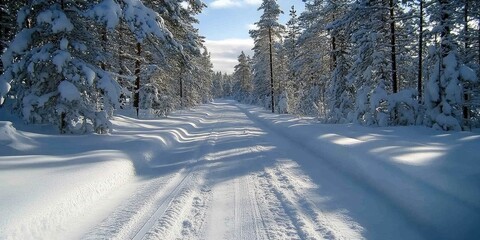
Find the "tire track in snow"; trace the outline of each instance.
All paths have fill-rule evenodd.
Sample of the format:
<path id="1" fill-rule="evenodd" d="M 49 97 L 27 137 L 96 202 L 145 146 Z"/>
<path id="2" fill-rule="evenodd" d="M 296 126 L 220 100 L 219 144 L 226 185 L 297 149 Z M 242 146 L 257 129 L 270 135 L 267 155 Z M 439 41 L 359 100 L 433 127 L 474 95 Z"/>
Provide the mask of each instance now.
<path id="1" fill-rule="evenodd" d="M 197 238 L 199 228 L 200 228 L 204 220 L 204 214 L 205 202 L 201 205 L 198 204 L 200 198 L 198 197 L 203 195 L 203 199 L 208 201 L 208 197 L 204 188 L 200 188 L 197 182 L 199 179 L 197 174 L 192 174 L 192 178 L 189 185 L 183 188 L 179 194 L 172 200 L 162 216 L 156 220 L 154 225 L 144 235 L 143 239 L 186 239 Z"/>
<path id="2" fill-rule="evenodd" d="M 141 223 L 145 221 L 149 213 L 153 211 L 154 207 L 163 200 L 162 196 L 164 195 L 162 190 L 169 187 L 174 182 L 183 175 L 182 170 L 181 172 L 165 177 L 154 179 L 142 185 L 127 201 L 122 204 L 108 217 L 104 220 L 96 227 L 86 234 L 82 239 L 127 239 L 132 237 L 131 232 Z"/>
<path id="3" fill-rule="evenodd" d="M 195 182 L 198 170 L 200 165 L 197 163 L 204 161 L 209 149 L 212 149 L 215 144 L 215 133 L 211 130 L 207 139 L 207 141 L 203 141 L 196 149 L 195 154 L 195 158 L 197 161 L 194 166 L 189 168 L 188 172 L 182 180 L 170 190 L 167 189 L 166 192 L 171 192 L 164 199 L 154 213 L 142 227 L 138 230 L 133 238 L 135 240 L 154 238 L 159 238 L 159 236 L 164 236 L 166 238 L 175 231 L 175 225 L 180 220 L 182 212 L 186 211 L 186 207 L 193 203 L 185 201 L 191 200 L 191 197 L 192 192 L 195 187 Z M 203 153 L 203 157 L 199 156 Z"/>
<path id="4" fill-rule="evenodd" d="M 290 217 L 284 206 L 284 203 L 282 203 L 272 187 L 265 171 L 254 175 L 255 182 L 259 184 L 255 188 L 256 197 L 259 202 L 259 210 L 264 221 L 266 233 L 269 239 L 300 239 L 299 229 L 298 228 Z"/>
<path id="5" fill-rule="evenodd" d="M 137 234 L 139 236 L 133 239 L 184 239 L 197 238 L 205 220 L 206 210 L 206 205 L 210 199 L 210 191 L 208 187 L 203 184 L 204 172 L 197 164 L 190 171 L 186 177 L 184 182 L 180 183 L 174 191 L 169 195 L 172 197 L 168 202 L 164 202 L 159 208 L 157 213 L 152 216 L 149 224 L 144 226 Z M 219 134 L 211 130 L 208 139 L 197 150 L 197 156 L 203 153 L 203 158 L 198 158 L 198 163 L 205 161 L 207 157 L 207 153 L 211 152 L 215 145 Z M 203 199 L 203 205 L 197 204 Z M 203 152 L 200 150 L 207 149 Z"/>
<path id="6" fill-rule="evenodd" d="M 279 163 L 273 168 L 269 168 L 265 169 L 265 176 L 269 184 L 271 191 L 273 191 L 296 227 L 299 234 L 302 239 L 364 239 L 361 235 L 362 228 L 357 224 L 339 213 L 337 214 L 325 213 L 312 202 L 306 194 L 302 193 L 299 186 L 299 182 L 304 180 L 297 179 L 300 175 L 292 173 L 285 163 Z"/>
<path id="7" fill-rule="evenodd" d="M 265 232 L 259 226 L 260 224 L 263 225 L 263 221 L 260 214 L 255 197 L 254 193 L 248 188 L 252 180 L 248 175 L 237 178 L 234 179 L 235 209 L 234 216 L 235 214 L 235 219 L 234 223 L 235 227 L 235 239 L 266 239 Z"/>
<path id="8" fill-rule="evenodd" d="M 167 211 L 171 206 L 176 204 L 175 200 L 177 199 L 177 196 L 183 197 L 184 194 L 188 194 L 188 186 L 185 186 L 191 181 L 192 177 L 191 171 L 189 171 L 179 183 L 164 190 L 166 192 L 171 192 L 167 195 L 160 201 L 161 203 L 156 210 L 150 217 L 135 234 L 132 239 L 137 240 L 143 239 L 146 235 L 153 227 L 157 222 L 161 222 L 162 224 L 166 224 L 170 221 L 168 220 L 161 219 L 165 214 L 167 218 L 171 217 L 170 212 Z"/>

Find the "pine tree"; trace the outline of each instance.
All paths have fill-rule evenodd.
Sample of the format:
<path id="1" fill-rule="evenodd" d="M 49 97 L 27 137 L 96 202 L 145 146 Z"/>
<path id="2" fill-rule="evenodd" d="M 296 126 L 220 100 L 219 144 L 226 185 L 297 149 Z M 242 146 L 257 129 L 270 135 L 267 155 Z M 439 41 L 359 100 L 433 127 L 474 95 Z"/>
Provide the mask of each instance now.
<path id="1" fill-rule="evenodd" d="M 248 56 L 242 51 L 238 58 L 238 64 L 234 68 L 233 79 L 236 84 L 237 82 L 239 86 L 233 87 L 233 94 L 234 98 L 241 102 L 244 102 L 251 98 L 253 88 L 252 79 L 252 73 L 250 61 Z"/>
<path id="2" fill-rule="evenodd" d="M 323 1 L 319 0 L 312 0 L 306 2 L 305 10 L 299 18 L 301 27 L 304 29 L 298 40 L 298 55 L 295 59 L 296 77 L 298 81 L 299 100 L 297 110 L 300 114 L 321 116 L 323 119 L 326 115 L 325 96 L 326 83 L 330 74 L 329 61 L 330 63 L 329 46 L 326 44 L 318 44 L 321 43 L 326 43 L 330 42 L 325 30 L 325 26 L 326 22 L 322 20 Z"/>
<path id="3" fill-rule="evenodd" d="M 161 16 L 138 0 L 121 1 L 105 0 L 99 2 L 81 1 L 65 1 L 33 1 L 24 7 L 19 19 L 20 30 L 2 56 L 5 72 L 0 78 L 0 93 L 3 98 L 11 86 L 14 97 L 14 107 L 27 122 L 45 122 L 58 125 L 61 132 L 107 132 L 110 128 L 109 117 L 118 103 L 120 92 L 120 87 L 115 79 L 105 70 L 108 48 L 108 35 L 116 36 L 112 33 L 122 22 L 133 36 L 139 47 L 144 41 L 162 43 L 167 50 L 181 52 L 182 48 L 175 40 L 170 32 L 163 23 Z M 136 55 L 137 80 L 140 76 L 140 55 Z M 141 89 L 137 84 L 136 93 Z M 165 52 L 160 50 L 160 55 Z"/>
<path id="4" fill-rule="evenodd" d="M 274 112 L 274 86 L 275 76 L 273 76 L 273 66 L 276 59 L 276 54 L 274 51 L 274 44 L 281 39 L 281 35 L 285 27 L 278 22 L 279 16 L 282 12 L 275 0 L 264 0 L 258 10 L 263 10 L 263 13 L 259 21 L 254 24 L 259 28 L 250 31 L 250 35 L 254 39 L 253 74 L 253 79 L 254 87 L 253 96 L 258 102 L 257 103 L 272 109 Z"/>
<path id="5" fill-rule="evenodd" d="M 452 32 L 456 19 L 455 14 L 458 7 L 455 2 L 451 2 L 444 0 L 439 0 L 430 5 L 429 10 L 431 14 L 431 19 L 437 24 L 433 31 L 440 35 L 439 47 L 431 47 L 430 52 L 430 57 L 434 62 L 426 88 L 426 109 L 427 125 L 431 126 L 436 129 L 447 130 L 461 130 L 466 124 L 462 111 L 464 86 L 468 82 L 474 82 L 478 81 L 476 75 L 472 69 L 462 63 L 458 55 L 458 45 Z"/>
<path id="6" fill-rule="evenodd" d="M 104 132 L 109 130 L 108 107 L 116 103 L 118 87 L 110 76 L 96 65 L 93 53 L 88 51 L 87 46 L 97 46 L 88 36 L 86 29 L 88 20 L 76 11 L 65 11 L 69 9 L 76 8 L 84 9 L 87 3 L 83 1 L 55 2 L 33 1 L 25 6 L 19 22 L 21 29 L 12 41 L 2 57 L 5 71 L 1 78 L 4 82 L 11 82 L 15 95 L 15 107 L 26 122 L 46 122 L 58 125 L 61 132 L 85 132 L 89 131 Z M 96 106 L 100 96 L 104 99 L 102 106 Z M 102 94 L 97 94 L 100 90 Z"/>
<path id="7" fill-rule="evenodd" d="M 21 3 L 17 1 L 3 1 L 0 4 L 0 53 L 3 53 L 7 47 L 7 43 L 11 41 L 15 34 L 17 27 L 17 13 L 21 7 Z M 0 74 L 4 73 L 3 72 L 3 64 L 0 60 Z M 0 92 L 0 98 L 2 95 L 0 90 Z M 20 16 L 23 17 L 23 15 Z M 1 102 L 0 105 L 1 107 Z"/>
<path id="8" fill-rule="evenodd" d="M 285 87 L 286 91 L 283 95 L 283 99 L 288 99 L 286 105 L 288 106 L 289 112 L 296 112 L 296 105 L 298 101 L 298 90 L 299 90 L 294 63 L 296 58 L 298 55 L 298 39 L 301 33 L 300 24 L 296 11 L 294 6 L 292 6 L 289 13 L 290 18 L 286 25 L 287 29 L 287 34 L 285 37 L 284 44 L 286 63 L 287 78 Z"/>
<path id="9" fill-rule="evenodd" d="M 352 85 L 347 81 L 348 71 L 350 68 L 352 63 L 349 52 L 350 52 L 351 45 L 349 41 L 350 27 L 350 16 L 345 14 L 348 13 L 349 9 L 348 1 L 327 1 L 322 14 L 324 16 L 323 21 L 327 21 L 326 28 L 329 32 L 331 43 L 331 49 L 330 53 L 331 57 L 331 67 L 332 69 L 330 77 L 327 83 L 327 96 L 326 100 L 327 110 L 327 117 L 326 121 L 332 123 L 343 123 L 347 122 L 348 114 L 352 112 L 354 103 L 351 99 L 354 99 L 354 90 Z"/>

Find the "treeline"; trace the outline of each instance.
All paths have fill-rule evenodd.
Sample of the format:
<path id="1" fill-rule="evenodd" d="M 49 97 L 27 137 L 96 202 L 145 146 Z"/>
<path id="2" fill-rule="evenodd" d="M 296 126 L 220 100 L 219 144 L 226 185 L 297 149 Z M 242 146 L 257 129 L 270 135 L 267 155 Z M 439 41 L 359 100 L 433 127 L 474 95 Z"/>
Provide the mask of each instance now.
<path id="1" fill-rule="evenodd" d="M 480 126 L 480 90 L 478 78 L 480 74 L 480 2 L 473 0 L 412 0 L 408 1 L 388 0 L 305 0 L 305 11 L 298 16 L 294 8 L 290 9 L 290 19 L 285 27 L 277 21 L 282 12 L 275 0 L 264 0 L 259 9 L 263 14 L 250 34 L 255 43 L 254 54 L 251 59 L 243 53 L 239 57 L 239 62 L 233 75 L 233 96 L 238 100 L 262 105 L 276 112 L 318 116 L 320 120 L 329 123 L 355 123 L 378 126 L 397 125 L 426 125 L 436 129 L 457 130 Z"/>
<path id="2" fill-rule="evenodd" d="M 62 133 L 107 132 L 111 129 L 109 120 L 115 109 L 128 109 L 137 114 L 147 111 L 159 115 L 166 115 L 172 110 L 191 106 L 211 100 L 211 89 L 213 73 L 209 55 L 198 32 L 194 25 L 197 21 L 195 16 L 200 13 L 205 6 L 201 1 L 188 0 L 34 0 L 32 1 L 2 1 L 0 6 L 1 14 L 1 40 L 2 60 L 0 82 L 0 105 L 9 108 L 20 116 L 28 123 L 48 123 L 58 125 Z"/>

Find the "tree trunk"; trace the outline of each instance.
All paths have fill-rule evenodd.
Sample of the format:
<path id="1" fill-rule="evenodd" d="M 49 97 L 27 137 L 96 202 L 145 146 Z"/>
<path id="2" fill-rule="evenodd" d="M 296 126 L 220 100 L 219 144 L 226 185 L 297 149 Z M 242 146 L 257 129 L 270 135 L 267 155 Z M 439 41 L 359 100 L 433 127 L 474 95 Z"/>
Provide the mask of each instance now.
<path id="1" fill-rule="evenodd" d="M 184 106 L 184 101 L 183 94 L 184 96 L 183 89 L 183 78 L 184 74 L 183 76 L 184 68 L 185 68 L 184 65 L 186 63 L 182 63 L 182 66 L 180 74 L 179 83 L 180 100 L 181 108 L 185 107 Z"/>
<path id="2" fill-rule="evenodd" d="M 336 46 L 336 39 L 333 35 L 332 37 L 331 41 L 332 51 L 332 62 L 331 71 L 335 71 L 333 70 L 335 69 L 337 65 Z"/>
<path id="3" fill-rule="evenodd" d="M 138 41 L 137 46 L 137 58 L 135 66 L 135 73 L 136 77 L 134 93 L 134 108 L 136 108 L 136 111 L 137 117 L 138 119 L 139 113 L 139 98 L 140 80 L 140 65 L 141 49 L 141 45 Z"/>
<path id="4" fill-rule="evenodd" d="M 422 84 L 423 74 L 422 68 L 423 62 L 423 0 L 420 0 L 420 9 L 419 38 L 418 54 L 419 58 L 418 65 L 418 80 L 417 84 L 418 94 L 418 99 L 421 104 L 422 100 L 422 90 L 423 82 Z"/>
<path id="5" fill-rule="evenodd" d="M 272 43 L 272 39 L 271 26 L 269 29 L 269 46 L 270 64 L 270 76 L 271 94 L 271 110 L 273 114 L 274 112 L 275 107 L 274 94 L 274 88 L 273 69 L 273 60 Z"/>
<path id="6" fill-rule="evenodd" d="M 105 25 L 103 28 L 102 26 L 102 50 L 103 50 L 105 54 L 107 50 L 106 48 L 108 39 L 107 38 L 107 29 Z M 105 63 L 106 59 L 103 59 L 102 63 L 101 61 L 101 66 L 102 70 L 106 70 L 106 65 Z"/>
<path id="7" fill-rule="evenodd" d="M 391 57 L 391 61 L 392 81 L 392 85 L 393 93 L 397 93 L 398 91 L 397 67 L 396 60 L 396 41 L 395 34 L 394 4 L 393 0 L 390 0 L 390 29 Z"/>
<path id="8" fill-rule="evenodd" d="M 450 31 L 450 26 L 447 21 L 449 20 L 450 16 L 447 9 L 448 7 L 449 1 L 447 0 L 440 0 L 441 14 L 441 24 L 442 28 L 440 33 L 441 41 L 441 55 L 442 59 L 446 57 L 449 53 L 451 50 L 451 46 L 449 41 Z"/>
<path id="9" fill-rule="evenodd" d="M 468 53 L 469 46 L 468 25 L 468 5 L 469 1 L 465 0 L 464 13 L 464 32 L 465 36 L 464 43 L 464 51 L 467 56 Z M 469 110 L 468 105 L 470 100 L 469 97 L 469 85 L 467 84 L 468 85 L 464 85 L 464 97 L 463 112 L 463 116 L 465 123 L 469 124 L 468 123 L 470 117 L 469 114 Z"/>

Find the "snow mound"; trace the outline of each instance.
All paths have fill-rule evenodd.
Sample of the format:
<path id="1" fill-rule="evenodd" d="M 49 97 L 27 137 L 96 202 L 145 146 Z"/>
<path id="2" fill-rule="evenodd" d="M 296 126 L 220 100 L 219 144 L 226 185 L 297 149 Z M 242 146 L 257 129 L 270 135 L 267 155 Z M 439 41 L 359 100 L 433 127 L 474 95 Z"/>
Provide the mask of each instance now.
<path id="1" fill-rule="evenodd" d="M 0 121 L 0 149 L 2 149 L 1 153 L 7 150 L 3 148 L 9 148 L 14 149 L 20 151 L 32 149 L 35 145 L 33 140 L 27 136 L 26 136 L 21 132 L 17 131 L 11 122 L 7 121 Z"/>
<path id="2" fill-rule="evenodd" d="M 11 122 L 7 122 L 4 121 L 0 122 L 0 141 L 8 141 L 13 139 L 16 133 L 16 129 L 13 126 Z"/>

